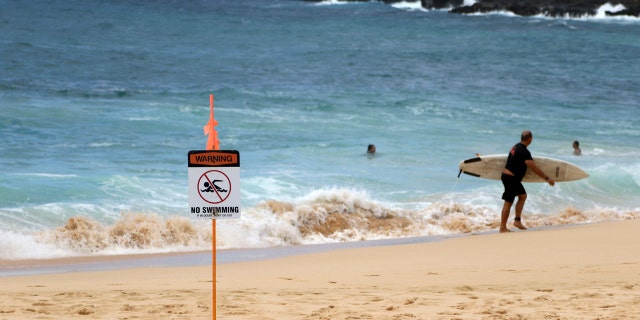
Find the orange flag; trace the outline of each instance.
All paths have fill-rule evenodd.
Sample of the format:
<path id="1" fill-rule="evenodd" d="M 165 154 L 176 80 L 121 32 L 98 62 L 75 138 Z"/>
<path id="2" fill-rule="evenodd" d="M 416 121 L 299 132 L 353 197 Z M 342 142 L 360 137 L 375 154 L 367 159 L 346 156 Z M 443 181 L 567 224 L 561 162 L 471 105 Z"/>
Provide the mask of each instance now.
<path id="1" fill-rule="evenodd" d="M 217 131 L 216 132 L 215 127 L 218 123 L 214 118 L 214 97 L 212 93 L 210 96 L 210 118 L 208 123 L 204 127 L 204 135 L 208 135 L 208 138 L 206 146 L 206 150 L 219 150 L 219 143 Z"/>

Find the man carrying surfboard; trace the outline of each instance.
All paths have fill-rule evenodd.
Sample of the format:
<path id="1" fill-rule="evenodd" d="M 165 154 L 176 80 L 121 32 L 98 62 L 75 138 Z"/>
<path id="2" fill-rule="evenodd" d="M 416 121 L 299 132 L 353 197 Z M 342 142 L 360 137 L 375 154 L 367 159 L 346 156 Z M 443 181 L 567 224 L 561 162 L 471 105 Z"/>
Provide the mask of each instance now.
<path id="1" fill-rule="evenodd" d="M 529 168 L 553 187 L 556 182 L 539 169 L 536 164 L 527 148 L 532 142 L 533 137 L 531 131 L 526 130 L 521 133 L 521 141 L 512 147 L 509 153 L 505 167 L 502 172 L 501 179 L 505 190 L 502 196 L 504 203 L 501 214 L 500 232 L 511 232 L 507 227 L 507 223 L 513 203 L 517 196 L 518 200 L 515 209 L 515 219 L 514 226 L 522 230 L 527 230 L 521 221 L 521 216 L 527 196 L 525 188 L 522 184 L 522 180 Z"/>

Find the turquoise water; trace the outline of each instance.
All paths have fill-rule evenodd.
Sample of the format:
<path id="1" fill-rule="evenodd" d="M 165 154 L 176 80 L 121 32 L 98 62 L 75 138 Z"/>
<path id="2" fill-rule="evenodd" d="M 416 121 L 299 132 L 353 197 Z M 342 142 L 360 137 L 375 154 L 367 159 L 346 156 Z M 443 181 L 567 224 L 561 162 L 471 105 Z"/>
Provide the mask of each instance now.
<path id="1" fill-rule="evenodd" d="M 0 106 L 0 169 L 0 259 L 204 249 L 211 245 L 208 221 L 190 219 L 187 196 L 187 151 L 206 148 L 202 128 L 209 118 L 209 94 L 215 94 L 215 112 L 221 147 L 241 152 L 242 219 L 218 222 L 217 244 L 220 248 L 261 247 L 496 230 L 502 187 L 499 182 L 464 176 L 457 178 L 459 161 L 481 154 L 506 153 L 526 128 L 535 133 L 531 153 L 573 162 L 591 174 L 589 179 L 551 186 L 528 184 L 529 199 L 525 208 L 525 220 L 531 227 L 635 218 L 640 217 L 640 114 L 638 110 L 640 75 L 640 21 L 636 18 L 608 18 L 554 19 L 496 14 L 466 16 L 418 9 L 416 4 L 357 3 L 253 0 L 201 2 L 193 1 L 114 1 L 20 2 L 0 0 Z M 580 140 L 583 156 L 572 156 L 572 140 Z M 378 152 L 373 158 L 365 153 L 368 144 L 376 144 Z"/>

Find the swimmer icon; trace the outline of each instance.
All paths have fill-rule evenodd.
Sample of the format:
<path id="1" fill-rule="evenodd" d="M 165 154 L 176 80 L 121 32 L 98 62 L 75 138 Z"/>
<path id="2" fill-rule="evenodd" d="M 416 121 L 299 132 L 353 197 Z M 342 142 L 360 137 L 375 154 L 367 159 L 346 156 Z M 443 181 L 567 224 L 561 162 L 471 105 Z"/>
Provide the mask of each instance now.
<path id="1" fill-rule="evenodd" d="M 202 200 L 212 204 L 217 204 L 226 200 L 231 193 L 230 191 L 232 187 L 230 179 L 224 172 L 216 170 L 211 170 L 202 174 L 198 182 L 198 193 Z"/>
<path id="2" fill-rule="evenodd" d="M 207 181 L 205 181 L 203 185 L 204 185 L 205 189 L 200 191 L 203 192 L 214 192 L 213 187 L 214 189 L 215 187 L 215 191 L 222 192 L 226 192 L 228 191 L 216 185 L 216 182 L 223 182 L 223 180 L 214 180 L 210 183 Z"/>

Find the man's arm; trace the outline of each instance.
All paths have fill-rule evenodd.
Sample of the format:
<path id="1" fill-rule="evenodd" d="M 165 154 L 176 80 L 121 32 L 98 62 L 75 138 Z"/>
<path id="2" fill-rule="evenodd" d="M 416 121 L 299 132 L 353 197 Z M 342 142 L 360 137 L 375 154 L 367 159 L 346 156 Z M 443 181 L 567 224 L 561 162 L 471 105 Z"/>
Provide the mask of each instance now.
<path id="1" fill-rule="evenodd" d="M 537 167 L 534 160 L 526 160 L 525 162 L 529 169 L 533 170 L 537 175 L 546 180 L 549 184 L 549 185 L 554 186 L 555 182 L 555 181 L 547 176 L 541 169 Z"/>

